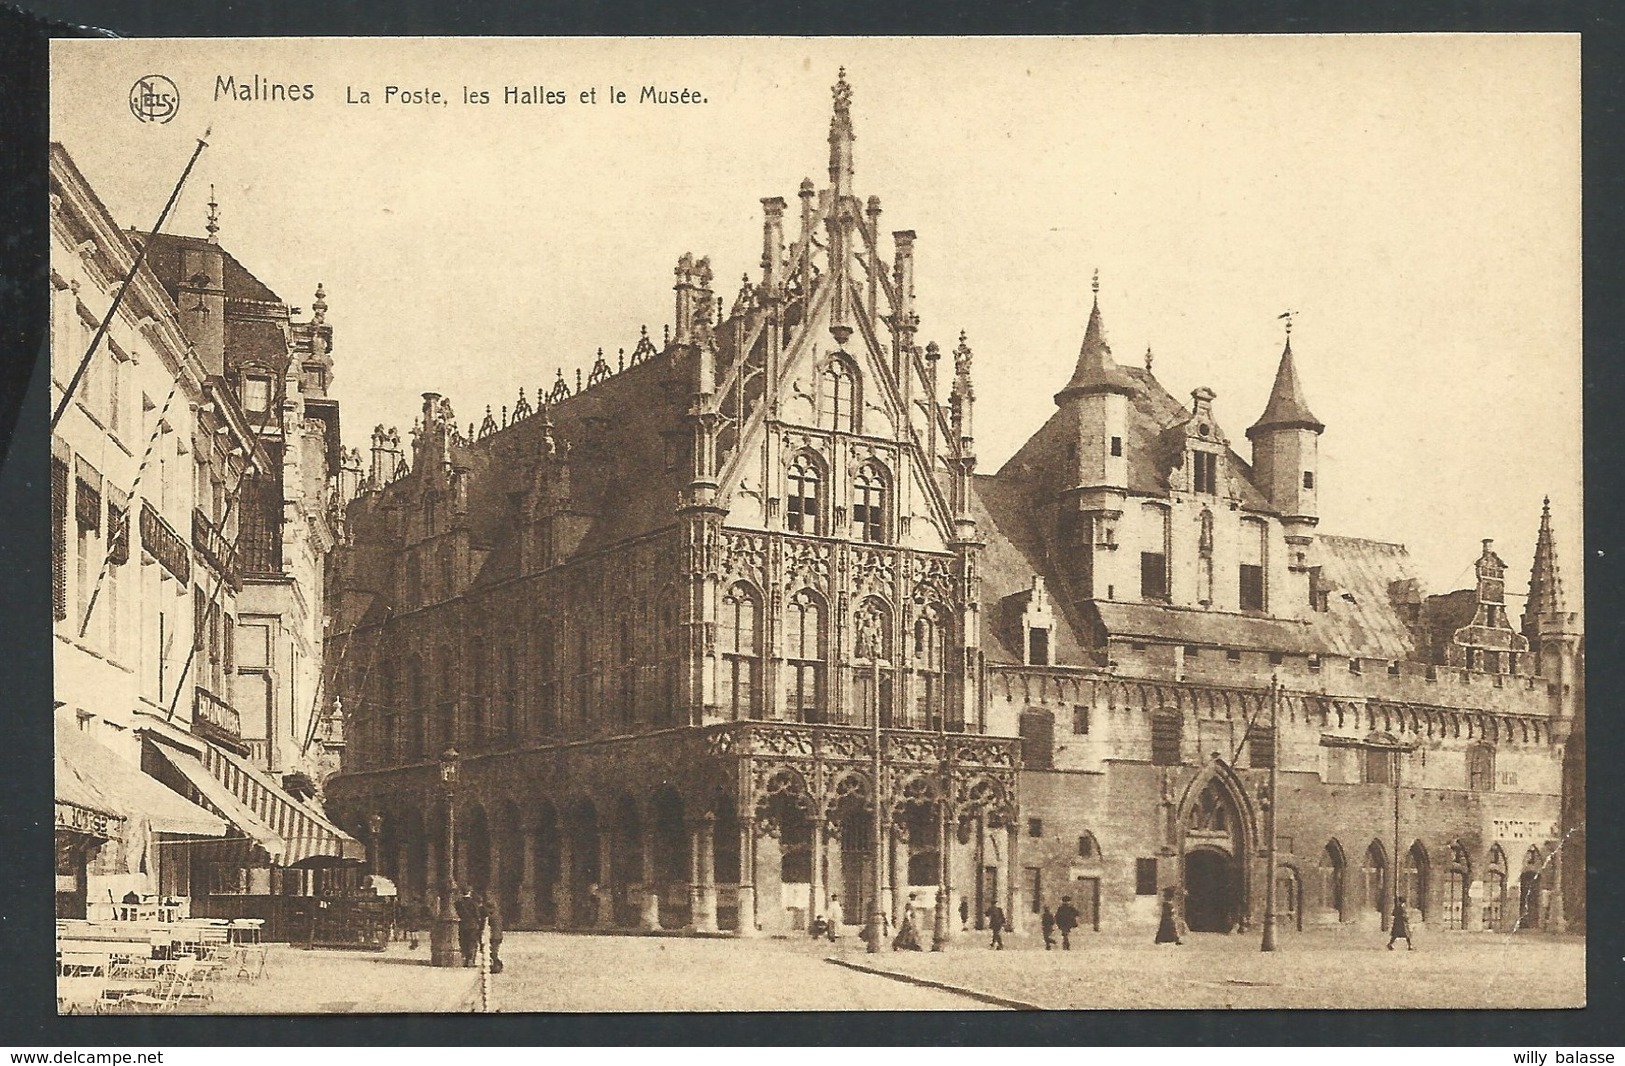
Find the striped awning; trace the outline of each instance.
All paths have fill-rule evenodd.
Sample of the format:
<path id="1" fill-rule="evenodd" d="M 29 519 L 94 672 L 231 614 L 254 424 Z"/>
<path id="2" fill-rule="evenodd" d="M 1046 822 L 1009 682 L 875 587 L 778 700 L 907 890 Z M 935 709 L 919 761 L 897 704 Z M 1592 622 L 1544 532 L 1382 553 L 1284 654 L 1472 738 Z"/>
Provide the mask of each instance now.
<path id="1" fill-rule="evenodd" d="M 156 744 L 156 751 L 190 782 L 202 804 L 218 812 L 265 852 L 273 866 L 317 865 L 326 862 L 364 862 L 365 847 L 314 809 L 282 789 L 270 776 L 233 753 L 205 742 L 200 757 Z"/>

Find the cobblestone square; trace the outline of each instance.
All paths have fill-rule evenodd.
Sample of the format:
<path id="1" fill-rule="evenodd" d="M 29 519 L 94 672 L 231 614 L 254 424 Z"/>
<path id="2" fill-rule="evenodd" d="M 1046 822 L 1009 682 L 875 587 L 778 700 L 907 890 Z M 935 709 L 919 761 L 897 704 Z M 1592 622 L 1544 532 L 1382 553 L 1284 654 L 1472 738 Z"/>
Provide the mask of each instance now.
<path id="1" fill-rule="evenodd" d="M 500 1012 L 907 1010 L 976 1010 L 1023 1005 L 1044 1009 L 1245 1008 L 1559 1008 L 1584 1006 L 1585 944 L 1578 938 L 1457 934 L 1419 937 L 1417 951 L 1388 953 L 1383 935 L 1337 931 L 1288 935 L 1275 955 L 1260 953 L 1255 935 L 1195 935 L 1178 948 L 1100 936 L 1076 938 L 1072 952 L 1043 952 L 1033 938 L 1013 938 L 1010 951 L 988 951 L 980 934 L 964 934 L 948 952 L 865 954 L 862 941 L 758 940 L 513 933 L 502 946 L 505 971 L 491 979 L 491 1008 Z M 221 985 L 208 1009 L 216 1013 L 315 1013 L 466 1012 L 479 1008 L 478 971 L 429 967 L 426 944 L 414 952 L 396 942 L 385 953 L 302 950 L 278 944 L 260 982 Z M 853 966 L 879 969 L 892 976 L 860 972 Z"/>

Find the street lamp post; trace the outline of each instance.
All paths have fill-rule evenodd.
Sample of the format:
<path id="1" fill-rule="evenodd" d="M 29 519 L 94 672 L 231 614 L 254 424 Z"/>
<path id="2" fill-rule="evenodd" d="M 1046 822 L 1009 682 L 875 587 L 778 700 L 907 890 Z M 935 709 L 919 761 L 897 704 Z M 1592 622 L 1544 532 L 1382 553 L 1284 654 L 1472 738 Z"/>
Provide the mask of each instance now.
<path id="1" fill-rule="evenodd" d="M 878 648 L 871 643 L 871 723 L 873 810 L 872 838 L 873 858 L 871 891 L 872 899 L 867 953 L 878 953 L 883 950 L 884 928 L 883 899 L 885 872 L 885 830 L 880 715 Z M 878 638 L 878 633 L 871 633 L 871 642 Z"/>
<path id="2" fill-rule="evenodd" d="M 1271 726 L 1271 745 L 1266 798 L 1267 840 L 1266 852 L 1267 870 L 1265 890 L 1265 909 L 1260 950 L 1265 953 L 1277 951 L 1276 932 L 1276 880 L 1279 742 L 1278 735 L 1278 720 L 1281 684 L 1277 676 L 1272 676 L 1270 690 Z"/>
<path id="3" fill-rule="evenodd" d="M 1321 746 L 1351 748 L 1367 753 L 1378 750 L 1390 754 L 1390 776 L 1393 788 L 1393 847 L 1390 860 L 1390 917 L 1397 912 L 1399 896 L 1401 821 L 1400 816 L 1402 760 L 1401 755 L 1415 750 L 1420 746 L 1419 742 L 1402 742 L 1371 739 L 1361 740 L 1322 734 Z"/>
<path id="4" fill-rule="evenodd" d="M 458 920 L 455 909 L 455 805 L 459 771 L 459 754 L 454 747 L 448 747 L 439 759 L 440 780 L 446 811 L 444 860 L 442 865 L 439 904 L 431 932 L 431 961 L 434 966 L 449 967 L 461 965 L 461 954 L 458 942 Z"/>

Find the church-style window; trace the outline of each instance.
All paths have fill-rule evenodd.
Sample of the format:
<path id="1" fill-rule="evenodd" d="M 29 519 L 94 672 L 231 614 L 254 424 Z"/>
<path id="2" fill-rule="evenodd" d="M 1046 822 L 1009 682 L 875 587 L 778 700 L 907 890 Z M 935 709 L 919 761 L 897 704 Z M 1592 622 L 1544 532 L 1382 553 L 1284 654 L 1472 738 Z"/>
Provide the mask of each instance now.
<path id="1" fill-rule="evenodd" d="M 736 719 L 760 717 L 758 672 L 759 668 L 759 610 L 757 598 L 748 586 L 736 584 L 724 595 L 718 621 L 718 646 L 722 659 L 722 673 L 719 698 L 723 707 Z"/>
<path id="2" fill-rule="evenodd" d="M 821 376 L 820 409 L 820 425 L 826 429 L 847 432 L 859 432 L 858 406 L 859 395 L 856 372 L 844 358 L 834 357 Z"/>
<path id="3" fill-rule="evenodd" d="M 824 702 L 824 614 L 822 604 L 810 590 L 802 590 L 790 598 L 785 609 L 786 714 L 793 720 L 812 722 L 820 721 Z"/>
<path id="4" fill-rule="evenodd" d="M 941 728 L 946 706 L 945 668 L 948 657 L 948 631 L 946 612 L 938 606 L 929 605 L 915 622 L 913 663 L 915 676 L 917 706 L 916 725 L 934 730 Z"/>
<path id="5" fill-rule="evenodd" d="M 807 453 L 800 453 L 792 460 L 787 472 L 786 499 L 786 528 L 793 532 L 817 534 L 822 532 L 820 500 L 821 471 L 817 460 Z"/>
<path id="6" fill-rule="evenodd" d="M 1141 599 L 1146 600 L 1164 600 L 1168 599 L 1167 574 L 1167 556 L 1160 552 L 1141 552 Z"/>
<path id="7" fill-rule="evenodd" d="M 874 464 L 865 464 L 859 470 L 854 482 L 852 512 L 854 530 L 859 540 L 872 543 L 884 543 L 888 539 L 886 534 L 887 484 L 884 473 Z"/>
<path id="8" fill-rule="evenodd" d="M 1383 747 L 1364 749 L 1364 782 L 1368 784 L 1389 784 L 1393 782 L 1394 776 L 1395 761 L 1398 757 L 1398 751 L 1386 746 L 1396 743 L 1393 738 L 1385 735 L 1368 738 L 1370 743 L 1386 745 Z"/>
<path id="9" fill-rule="evenodd" d="M 1194 461 L 1193 468 L 1194 491 L 1201 494 L 1217 495 L 1217 455 L 1204 451 L 1192 452 Z"/>
<path id="10" fill-rule="evenodd" d="M 1468 786 L 1471 791 L 1478 792 L 1493 791 L 1495 786 L 1494 751 L 1490 745 L 1482 744 L 1473 746 L 1468 752 Z"/>

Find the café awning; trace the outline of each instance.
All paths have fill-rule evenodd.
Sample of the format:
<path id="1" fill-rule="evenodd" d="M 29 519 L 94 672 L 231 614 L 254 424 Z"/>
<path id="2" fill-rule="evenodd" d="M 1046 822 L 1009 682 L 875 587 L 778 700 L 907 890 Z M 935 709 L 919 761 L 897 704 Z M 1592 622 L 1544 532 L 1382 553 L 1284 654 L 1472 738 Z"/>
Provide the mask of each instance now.
<path id="1" fill-rule="evenodd" d="M 260 847 L 273 865 L 288 866 L 365 861 L 365 846 L 286 791 L 268 775 L 239 756 L 206 742 L 199 757 L 155 744 L 157 752 L 191 783 L 202 803 L 218 812 Z"/>
<path id="2" fill-rule="evenodd" d="M 146 820 L 156 832 L 219 837 L 226 833 L 225 821 L 187 800 L 89 736 L 74 729 L 59 727 L 56 731 L 56 798 L 60 806 L 128 819 Z"/>

